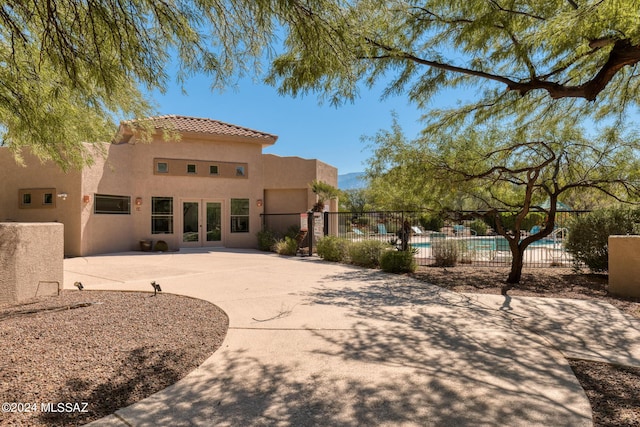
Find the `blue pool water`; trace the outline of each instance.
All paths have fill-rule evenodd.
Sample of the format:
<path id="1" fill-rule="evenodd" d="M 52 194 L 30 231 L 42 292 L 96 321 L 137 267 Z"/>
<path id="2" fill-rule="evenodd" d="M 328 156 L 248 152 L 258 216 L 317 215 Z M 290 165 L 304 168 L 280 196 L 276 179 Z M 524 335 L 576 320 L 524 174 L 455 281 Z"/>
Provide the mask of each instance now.
<path id="1" fill-rule="evenodd" d="M 475 247 L 479 249 L 483 249 L 488 250 L 495 249 L 495 238 L 491 237 L 492 238 L 484 238 L 464 239 L 463 241 L 468 242 L 469 247 Z M 559 241 L 555 241 L 552 239 L 542 239 L 532 243 L 529 247 L 534 247 L 547 246 L 561 243 Z M 411 246 L 419 248 L 431 248 L 431 242 L 423 242 L 411 243 L 410 241 Z M 507 242 L 503 243 L 508 246 Z M 445 239 L 448 240 L 454 240 L 452 239 Z M 461 238 L 456 240 L 462 240 Z"/>

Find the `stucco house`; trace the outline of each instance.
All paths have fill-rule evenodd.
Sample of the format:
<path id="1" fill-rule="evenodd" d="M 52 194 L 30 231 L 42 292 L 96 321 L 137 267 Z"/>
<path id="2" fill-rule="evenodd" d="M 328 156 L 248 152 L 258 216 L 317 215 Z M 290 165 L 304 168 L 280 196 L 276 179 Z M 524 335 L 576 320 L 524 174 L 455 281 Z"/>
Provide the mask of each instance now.
<path id="1" fill-rule="evenodd" d="M 256 234 L 261 228 L 261 214 L 306 212 L 316 200 L 308 184 L 317 179 L 337 187 L 337 169 L 320 161 L 264 154 L 263 149 L 275 144 L 278 136 L 210 119 L 170 115 L 145 119 L 145 123 L 152 123 L 150 141 L 142 141 L 136 126 L 140 121 L 122 122 L 114 142 L 99 144 L 94 164 L 79 171 L 63 172 L 53 163 L 42 163 L 34 157 L 25 155 L 25 166 L 18 165 L 7 148 L 0 146 L 0 221 L 39 222 L 59 222 L 64 224 L 64 251 L 66 256 L 79 256 L 139 249 L 141 240 L 165 241 L 171 249 L 205 246 L 252 248 L 257 244 Z"/>

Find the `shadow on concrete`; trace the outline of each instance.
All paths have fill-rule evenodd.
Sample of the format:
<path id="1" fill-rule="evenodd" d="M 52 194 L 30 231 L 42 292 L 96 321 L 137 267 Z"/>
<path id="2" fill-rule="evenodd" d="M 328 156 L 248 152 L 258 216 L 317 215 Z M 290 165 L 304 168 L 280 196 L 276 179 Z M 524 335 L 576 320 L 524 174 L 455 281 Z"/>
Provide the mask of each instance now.
<path id="1" fill-rule="evenodd" d="M 591 407 L 565 359 L 539 335 L 519 327 L 522 317 L 483 305 L 463 295 L 398 276 L 365 271 L 350 271 L 326 277 L 327 286 L 320 286 L 307 294 L 310 303 L 336 305 L 347 309 L 356 320 L 351 331 L 337 335 L 319 330 L 312 332 L 315 336 L 325 341 L 330 351 L 318 350 L 327 356 L 339 358 L 346 362 L 354 360 L 380 366 L 399 367 L 412 370 L 410 376 L 396 386 L 395 394 L 417 414 L 428 408 L 429 416 L 424 421 L 438 425 L 590 425 Z M 349 282 L 364 282 L 369 284 L 350 288 Z M 330 283 L 345 283 L 343 288 L 331 287 Z M 418 392 L 403 389 L 413 384 Z"/>
<path id="2" fill-rule="evenodd" d="M 276 347 L 282 339 L 305 344 L 287 346 L 289 353 L 280 355 L 290 361 L 255 357 L 251 350 L 222 350 L 187 378 L 166 390 L 118 413 L 124 420 L 135 420 L 136 425 L 232 425 L 360 426 L 364 425 L 479 426 L 525 425 L 530 426 L 591 426 L 592 422 L 589 403 L 565 359 L 541 337 L 514 325 L 513 316 L 482 306 L 465 297 L 398 277 L 354 269 L 342 274 L 331 276 L 304 296 L 306 303 L 335 305 L 347 309 L 351 327 L 338 329 L 289 329 L 271 333 Z M 247 342 L 262 332 L 254 330 L 234 330 L 234 341 Z"/>

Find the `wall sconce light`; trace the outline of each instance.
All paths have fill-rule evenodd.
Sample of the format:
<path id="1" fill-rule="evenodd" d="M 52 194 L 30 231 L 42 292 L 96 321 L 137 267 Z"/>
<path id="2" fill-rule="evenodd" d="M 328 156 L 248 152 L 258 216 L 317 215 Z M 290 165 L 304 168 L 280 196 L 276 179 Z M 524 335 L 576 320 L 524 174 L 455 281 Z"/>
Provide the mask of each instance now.
<path id="1" fill-rule="evenodd" d="M 137 206 L 141 206 L 142 204 L 142 199 L 141 197 L 137 197 L 135 200 L 135 205 Z"/>
<path id="2" fill-rule="evenodd" d="M 89 203 L 90 201 L 90 196 L 88 195 L 83 195 L 83 199 L 82 199 L 84 203 Z"/>
<path id="3" fill-rule="evenodd" d="M 257 207 L 262 207 L 263 205 L 263 201 L 262 199 L 258 199 L 256 203 L 257 205 Z"/>
<path id="4" fill-rule="evenodd" d="M 64 193 L 61 193 L 57 194 L 57 197 L 63 199 L 61 200 L 66 200 L 68 196 L 68 194 L 63 192 Z"/>

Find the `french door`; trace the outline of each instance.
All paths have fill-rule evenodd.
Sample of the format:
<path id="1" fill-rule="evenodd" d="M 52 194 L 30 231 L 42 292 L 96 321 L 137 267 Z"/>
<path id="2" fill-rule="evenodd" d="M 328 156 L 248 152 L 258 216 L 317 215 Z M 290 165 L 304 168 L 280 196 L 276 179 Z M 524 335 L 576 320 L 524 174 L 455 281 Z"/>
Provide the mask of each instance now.
<path id="1" fill-rule="evenodd" d="M 182 242 L 181 246 L 186 247 L 215 246 L 223 246 L 223 233 L 222 222 L 223 205 L 222 201 L 202 199 L 190 199 L 188 200 L 182 200 Z"/>

